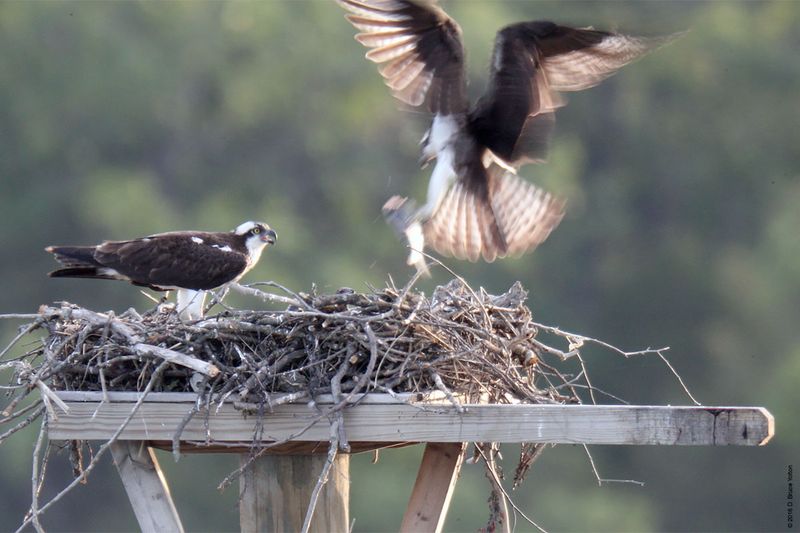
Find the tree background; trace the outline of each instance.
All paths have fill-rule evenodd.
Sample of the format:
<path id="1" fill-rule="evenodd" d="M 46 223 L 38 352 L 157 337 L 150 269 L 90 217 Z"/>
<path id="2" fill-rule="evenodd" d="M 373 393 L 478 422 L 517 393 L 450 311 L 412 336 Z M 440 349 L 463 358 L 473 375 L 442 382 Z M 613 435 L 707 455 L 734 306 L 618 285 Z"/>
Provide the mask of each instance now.
<path id="1" fill-rule="evenodd" d="M 670 345 L 669 357 L 699 400 L 706 405 L 765 405 L 777 418 L 777 437 L 765 448 L 594 447 L 592 452 L 603 477 L 642 480 L 646 485 L 614 484 L 598 487 L 581 447 L 559 446 L 545 453 L 514 500 L 546 529 L 562 531 L 740 531 L 785 529 L 786 468 L 798 459 L 798 381 L 800 377 L 800 181 L 800 97 L 800 4 L 793 2 L 554 2 L 450 0 L 444 7 L 464 28 L 473 91 L 483 89 L 495 30 L 514 21 L 537 19 L 651 35 L 691 29 L 682 39 L 626 68 L 597 88 L 573 95 L 561 112 L 549 164 L 525 167 L 521 174 L 569 198 L 567 217 L 546 243 L 532 255 L 488 265 L 446 261 L 473 284 L 498 293 L 519 279 L 530 291 L 530 305 L 538 321 L 601 338 L 624 348 Z M 34 312 L 40 304 L 64 299 L 97 310 L 151 307 L 151 302 L 128 284 L 47 279 L 55 263 L 42 249 L 48 244 L 86 244 L 174 229 L 226 230 L 248 219 L 265 219 L 280 236 L 247 280 L 274 280 L 296 289 L 381 286 L 390 274 L 401 283 L 409 277 L 403 246 L 380 217 L 380 205 L 392 194 L 423 196 L 428 171 L 417 168 L 417 142 L 425 127 L 425 117 L 399 110 L 334 1 L 247 2 L 5 2 L 0 5 L 0 275 L 4 282 L 0 312 Z M 390 531 L 398 526 L 422 450 L 415 448 L 384 452 L 375 466 L 367 455 L 354 458 L 351 498 L 356 531 Z M 167 454 L 161 458 L 188 530 L 237 530 L 236 490 L 216 493 L 216 483 L 235 466 L 235 457 L 185 456 L 176 465 Z M 136 529 L 135 520 L 109 460 L 83 486 L 45 516 L 44 525 L 53 531 L 120 531 Z M 684 404 L 689 402 L 657 359 L 624 360 L 605 351 L 586 352 L 595 383 L 633 403 Z M 33 429 L 0 446 L 0 530 L 15 529 L 29 503 Z M 445 529 L 473 531 L 485 524 L 489 483 L 478 466 L 465 468 Z M 51 463 L 45 498 L 70 479 L 65 453 Z M 438 270 L 419 287 L 428 292 L 449 276 Z M 0 336 L 8 341 L 16 326 L 3 320 Z M 235 306 L 260 306 L 259 302 L 232 296 Z"/>

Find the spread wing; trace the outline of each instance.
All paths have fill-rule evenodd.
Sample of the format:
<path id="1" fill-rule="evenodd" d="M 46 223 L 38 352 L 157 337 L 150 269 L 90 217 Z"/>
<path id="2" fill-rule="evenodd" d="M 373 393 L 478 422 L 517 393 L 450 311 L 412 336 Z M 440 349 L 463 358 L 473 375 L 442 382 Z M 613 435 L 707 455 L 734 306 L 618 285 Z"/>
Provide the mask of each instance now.
<path id="1" fill-rule="evenodd" d="M 442 255 L 475 261 L 482 256 L 488 263 L 499 257 L 519 255 L 533 250 L 544 241 L 560 222 L 564 214 L 564 201 L 518 177 L 493 166 L 489 170 L 488 188 L 485 192 L 463 180 L 457 180 L 447 192 L 434 213 L 423 225 L 425 241 Z"/>
<path id="2" fill-rule="evenodd" d="M 417 107 L 427 103 L 427 109 L 433 113 L 449 114 L 466 111 L 467 107 L 463 46 L 461 40 L 461 30 L 457 23 L 432 1 L 392 0 L 336 0 L 340 5 L 350 12 L 346 17 L 360 32 L 355 39 L 370 49 L 365 57 L 380 65 L 379 70 L 395 97 L 406 104 Z"/>
<path id="3" fill-rule="evenodd" d="M 524 163 L 545 159 L 547 148 L 546 141 L 554 125 L 553 112 L 565 103 L 558 91 L 578 91 L 595 86 L 625 65 L 676 37 L 644 38 L 588 29 L 575 29 L 544 21 L 533 21 L 511 25 L 498 32 L 495 42 L 488 90 L 470 114 L 470 124 L 473 132 L 480 142 L 508 164 L 517 167 Z"/>
<path id="4" fill-rule="evenodd" d="M 244 271 L 247 265 L 247 259 L 244 254 L 234 251 L 222 241 L 217 242 L 211 235 L 199 233 L 195 234 L 185 233 L 183 234 L 164 234 L 128 241 L 107 242 L 100 245 L 95 253 L 95 259 L 104 266 L 112 269 L 129 278 L 135 284 L 158 287 L 177 287 L 195 290 L 207 290 L 215 288 L 234 279 Z M 193 237 L 203 243 L 192 241 Z"/>

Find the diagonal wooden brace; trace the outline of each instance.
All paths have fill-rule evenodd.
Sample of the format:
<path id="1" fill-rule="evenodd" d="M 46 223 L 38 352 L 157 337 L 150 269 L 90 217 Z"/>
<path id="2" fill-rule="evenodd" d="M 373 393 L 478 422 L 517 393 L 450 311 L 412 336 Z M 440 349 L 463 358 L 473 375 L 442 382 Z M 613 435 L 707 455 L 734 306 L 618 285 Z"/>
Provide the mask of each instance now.
<path id="1" fill-rule="evenodd" d="M 400 533 L 438 533 L 442 531 L 448 509 L 463 460 L 466 447 L 466 443 L 428 443 L 425 449 L 413 490 L 400 529 Z"/>
<path id="2" fill-rule="evenodd" d="M 144 441 L 115 441 L 110 447 L 113 458 L 142 532 L 150 533 L 185 532 L 172 499 L 168 486 L 152 449 L 148 447 Z"/>

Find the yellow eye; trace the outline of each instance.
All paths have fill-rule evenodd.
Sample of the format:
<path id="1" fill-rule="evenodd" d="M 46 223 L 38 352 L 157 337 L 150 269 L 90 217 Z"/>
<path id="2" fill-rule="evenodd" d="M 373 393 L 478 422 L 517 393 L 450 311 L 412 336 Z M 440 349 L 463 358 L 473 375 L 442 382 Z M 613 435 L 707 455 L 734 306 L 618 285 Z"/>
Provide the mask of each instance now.
<path id="1" fill-rule="evenodd" d="M 253 234 L 259 234 L 261 232 L 261 228 L 259 227 L 254 227 L 252 231 Z"/>

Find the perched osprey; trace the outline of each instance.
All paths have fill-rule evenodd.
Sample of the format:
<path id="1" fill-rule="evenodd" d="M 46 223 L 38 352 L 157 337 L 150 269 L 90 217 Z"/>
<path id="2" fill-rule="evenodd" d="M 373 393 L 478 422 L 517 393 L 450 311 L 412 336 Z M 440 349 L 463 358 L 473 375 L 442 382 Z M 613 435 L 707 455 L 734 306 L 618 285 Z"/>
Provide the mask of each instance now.
<path id="1" fill-rule="evenodd" d="M 177 289 L 177 308 L 182 318 L 189 320 L 201 318 L 206 291 L 237 281 L 257 263 L 265 246 L 276 243 L 276 234 L 266 223 L 248 221 L 229 232 L 212 232 L 182 231 L 162 233 L 127 241 L 108 241 L 96 246 L 50 246 L 46 248 L 64 267 L 49 273 L 49 277 L 66 277 L 121 280 L 160 291 Z"/>
<path id="2" fill-rule="evenodd" d="M 437 160 L 429 182 L 426 204 L 409 216 L 413 208 L 396 196 L 383 207 L 387 217 L 404 231 L 413 249 L 408 263 L 424 269 L 424 257 L 419 253 L 426 240 L 440 253 L 475 261 L 482 255 L 486 261 L 531 250 L 546 239 L 562 218 L 565 202 L 515 176 L 521 164 L 544 161 L 554 125 L 554 111 L 565 103 L 557 92 L 585 90 L 601 82 L 621 67 L 671 39 L 634 37 L 591 29 L 576 29 L 544 21 L 520 22 L 501 29 L 495 38 L 488 89 L 471 107 L 466 96 L 466 75 L 460 27 L 432 0 L 336 0 L 351 13 L 345 16 L 360 32 L 355 38 L 370 49 L 365 57 L 380 65 L 379 70 L 395 97 L 409 106 L 425 106 L 434 116 L 432 124 L 422 141 L 422 162 Z"/>

